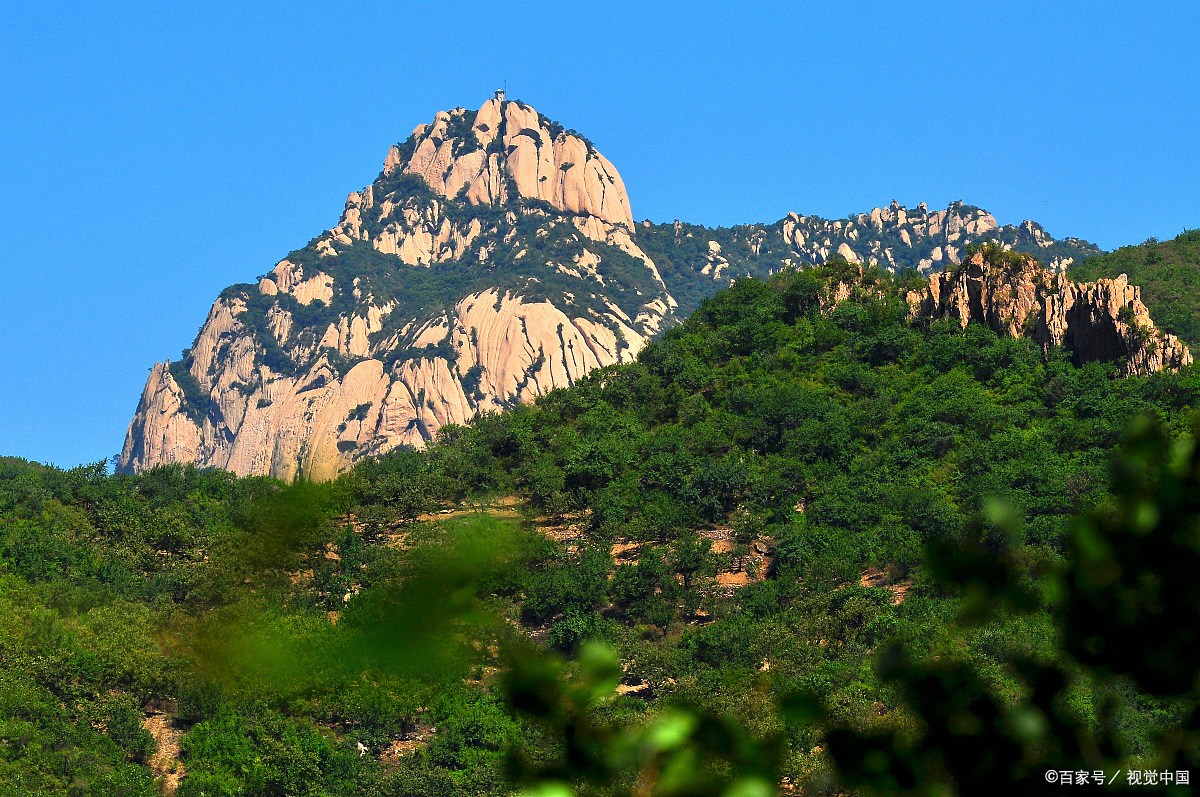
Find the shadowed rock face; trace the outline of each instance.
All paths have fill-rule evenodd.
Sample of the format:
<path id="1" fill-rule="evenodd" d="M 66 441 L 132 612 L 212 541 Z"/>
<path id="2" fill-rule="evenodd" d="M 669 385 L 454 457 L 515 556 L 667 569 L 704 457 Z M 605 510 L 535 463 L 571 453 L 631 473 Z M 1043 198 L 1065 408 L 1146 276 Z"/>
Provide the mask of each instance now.
<path id="1" fill-rule="evenodd" d="M 1044 346 L 1065 345 L 1082 361 L 1118 361 L 1123 375 L 1146 374 L 1162 370 L 1175 370 L 1193 361 L 1187 346 L 1174 336 L 1158 331 L 1141 299 L 1139 287 L 1128 284 L 1125 274 L 1113 280 L 1101 279 L 1094 283 L 1076 283 L 1061 275 L 1044 269 L 1028 256 L 1005 264 L 989 263 L 982 252 L 977 252 L 963 266 L 951 272 L 931 275 L 927 289 L 909 293 L 908 300 L 914 319 L 952 318 L 964 327 L 970 322 L 984 323 L 998 333 L 1013 337 L 1028 336 Z"/>

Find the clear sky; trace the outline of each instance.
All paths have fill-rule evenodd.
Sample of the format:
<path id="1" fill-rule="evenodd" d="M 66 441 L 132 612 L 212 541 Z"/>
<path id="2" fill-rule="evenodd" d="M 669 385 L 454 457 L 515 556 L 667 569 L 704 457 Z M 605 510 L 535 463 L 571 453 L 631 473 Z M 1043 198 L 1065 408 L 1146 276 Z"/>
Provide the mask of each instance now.
<path id="1" fill-rule="evenodd" d="M 620 168 L 637 218 L 717 224 L 776 220 L 789 211 L 838 217 L 896 201 L 942 207 L 956 198 L 989 209 L 1002 224 L 1035 218 L 1054 236 L 1082 236 L 1108 249 L 1200 226 L 1200 2 L 808 3 L 533 3 L 371 2 L 254 4 L 238 2 L 18 2 L 0 4 L 0 210 L 8 233 L 0 251 L 0 453 L 69 466 L 118 453 L 150 365 L 189 346 L 218 292 L 230 283 L 250 281 L 336 221 L 347 194 L 375 178 L 388 147 L 443 108 L 479 106 L 504 79 L 512 97 L 587 135 Z"/>

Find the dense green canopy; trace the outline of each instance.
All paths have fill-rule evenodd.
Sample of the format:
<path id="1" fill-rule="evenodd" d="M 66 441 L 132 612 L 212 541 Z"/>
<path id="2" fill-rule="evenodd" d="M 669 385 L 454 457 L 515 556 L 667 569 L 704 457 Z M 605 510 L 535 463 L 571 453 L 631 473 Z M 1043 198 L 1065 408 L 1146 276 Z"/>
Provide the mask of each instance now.
<path id="1" fill-rule="evenodd" d="M 1017 662 L 1072 673 L 1061 699 L 1082 728 L 1115 740 L 1114 761 L 1153 764 L 1159 730 L 1181 722 L 1192 699 L 1147 680 L 1110 680 L 1065 636 L 1059 598 L 1030 586 L 1073 565 L 1071 518 L 1083 510 L 1123 507 L 1110 479 L 1116 446 L 1133 418 L 1150 416 L 1164 429 L 1160 448 L 1185 435 L 1200 389 L 1195 370 L 1121 379 L 1112 364 L 1075 365 L 1070 352 L 999 337 L 983 326 L 915 325 L 907 319 L 905 279 L 868 271 L 845 302 L 823 302 L 832 281 L 852 274 L 847 263 L 734 284 L 642 352 L 636 364 L 610 367 L 526 406 L 443 431 L 436 446 L 363 462 L 334 483 L 286 485 L 175 466 L 135 476 L 107 476 L 100 465 L 64 471 L 11 459 L 0 464 L 0 790 L 14 794 L 150 794 L 172 765 L 184 770 L 179 796 L 506 794 L 506 751 L 516 743 L 524 758 L 509 774 L 555 772 L 579 779 L 595 774 L 555 729 L 586 727 L 575 719 L 538 720 L 554 703 L 496 675 L 514 650 L 557 651 L 587 684 L 586 639 L 601 639 L 617 654 L 622 696 L 586 701 L 590 727 L 641 728 L 667 708 L 697 707 L 760 746 L 744 761 L 715 757 L 696 766 L 727 774 L 768 758 L 791 783 L 832 783 L 822 724 L 787 722 L 790 695 L 816 696 L 839 764 L 851 759 L 858 728 L 936 740 L 937 725 L 908 684 L 929 677 L 922 662 L 961 662 L 960 681 L 1003 708 L 1027 699 Z M 151 774 L 154 743 L 141 724 L 146 709 L 165 712 L 179 738 L 180 760 L 162 759 Z M 996 556 L 1020 583 L 983 608 L 961 573 L 989 573 Z M 980 551 L 970 568 L 932 572 L 924 561 L 932 544 Z M 911 662 L 876 673 L 877 652 L 898 642 Z M 614 793 L 631 786 L 631 776 L 605 781 Z M 512 672 L 559 672 L 526 663 Z M 933 759 L 913 753 L 915 772 Z"/>

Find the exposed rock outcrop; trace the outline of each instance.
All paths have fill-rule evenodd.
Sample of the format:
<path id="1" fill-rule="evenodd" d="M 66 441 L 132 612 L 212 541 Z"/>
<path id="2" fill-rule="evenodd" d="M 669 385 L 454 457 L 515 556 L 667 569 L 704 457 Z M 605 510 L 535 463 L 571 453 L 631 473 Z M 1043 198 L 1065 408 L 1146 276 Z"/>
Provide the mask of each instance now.
<path id="1" fill-rule="evenodd" d="M 714 229 L 677 221 L 671 224 L 639 223 L 636 228 L 639 245 L 658 260 L 669 291 L 680 299 L 685 315 L 699 305 L 695 282 L 711 281 L 706 294 L 729 285 L 732 281 L 746 276 L 765 277 L 782 269 L 824 265 L 834 259 L 876 267 L 895 273 L 909 269 L 928 275 L 959 265 L 968 246 L 991 243 L 1003 250 L 1032 253 L 1051 270 L 1061 272 L 1080 259 L 1099 254 L 1100 248 L 1076 238 L 1053 239 L 1039 224 L 1027 220 L 1018 225 L 1000 225 L 988 211 L 956 201 L 943 210 L 930 211 L 923 202 L 912 210 L 894 201 L 889 206 L 837 220 L 791 213 L 773 224 L 749 224 Z"/>
<path id="2" fill-rule="evenodd" d="M 474 114 L 462 108 L 437 114 L 432 124 L 418 126 L 405 144 L 394 146 L 388 153 L 384 170 L 385 177 L 400 172 L 420 175 L 435 193 L 445 197 L 455 197 L 462 193 L 470 204 L 503 204 L 519 197 L 544 201 L 560 211 L 596 217 L 604 222 L 632 228 L 633 220 L 625 187 L 616 168 L 585 139 L 554 124 L 524 103 L 491 99 Z"/>
<path id="3" fill-rule="evenodd" d="M 970 321 L 986 324 L 998 333 L 1012 337 L 1029 337 L 1046 347 L 1064 344 L 1082 361 L 1117 361 L 1123 374 L 1146 374 L 1162 370 L 1175 370 L 1193 362 L 1187 346 L 1175 336 L 1158 331 L 1141 299 L 1140 288 L 1129 284 L 1125 275 L 1092 283 L 1075 283 L 1061 274 L 1042 268 L 1029 256 L 1008 255 L 999 263 L 980 250 L 959 268 L 931 276 L 926 290 L 908 293 L 908 301 L 914 318 L 929 319 L 951 318 L 965 328 Z"/>
<path id="4" fill-rule="evenodd" d="M 894 201 L 886 208 L 874 208 L 870 212 L 837 220 L 829 220 L 792 213 L 782 220 L 779 231 L 784 241 L 791 245 L 800 262 L 819 265 L 836 256 L 851 262 L 878 266 L 892 271 L 909 266 L 927 275 L 959 264 L 965 245 L 992 241 L 1005 251 L 1019 249 L 1039 252 L 1039 258 L 1049 261 L 1051 270 L 1062 271 L 1074 261 L 1074 253 L 1100 254 L 1098 248 L 1076 239 L 1057 241 L 1048 235 L 1040 225 L 1026 219 L 1021 225 L 1000 225 L 988 211 L 959 202 L 951 203 L 946 209 L 930 212 L 923 202 L 912 210 Z"/>
<path id="5" fill-rule="evenodd" d="M 358 458 L 403 446 L 423 447 L 445 424 L 469 422 L 477 413 L 499 410 L 577 380 L 595 368 L 632 360 L 648 338 L 672 322 L 676 305 L 655 265 L 637 245 L 626 190 L 617 170 L 584 137 L 563 129 L 523 103 L 491 100 L 476 112 L 460 109 L 443 112 L 388 152 L 382 172 L 372 185 L 350 194 L 337 225 L 279 263 L 255 284 L 230 287 L 215 304 L 193 345 L 180 362 L 155 365 L 129 429 L 118 467 L 131 472 L 166 463 L 191 462 L 247 474 L 328 479 Z"/>
<path id="6" fill-rule="evenodd" d="M 552 388 L 568 386 L 595 368 L 632 360 L 647 340 L 621 319 L 569 316 L 549 301 L 533 302 L 493 290 L 466 296 L 447 314 L 424 321 L 408 350 L 447 340 L 456 357 L 433 354 L 384 362 L 395 350 L 366 343 L 371 325 L 359 315 L 341 325 L 348 334 L 337 337 L 338 347 L 325 346 L 310 367 L 292 375 L 276 373 L 256 357 L 251 335 L 235 315 L 237 304 L 219 299 L 189 355 L 188 376 L 212 374 L 201 386 L 202 396 L 189 399 L 166 362 L 154 367 L 126 438 L 120 462 L 123 470 L 138 471 L 157 464 L 191 462 L 244 474 L 268 474 L 281 478 L 330 478 L 362 455 L 382 453 L 402 445 L 422 448 L 445 423 L 466 424 L 477 412 L 497 410 L 530 400 Z M 336 367 L 340 354 L 351 352 L 356 341 L 365 341 L 361 358 L 342 374 Z"/>

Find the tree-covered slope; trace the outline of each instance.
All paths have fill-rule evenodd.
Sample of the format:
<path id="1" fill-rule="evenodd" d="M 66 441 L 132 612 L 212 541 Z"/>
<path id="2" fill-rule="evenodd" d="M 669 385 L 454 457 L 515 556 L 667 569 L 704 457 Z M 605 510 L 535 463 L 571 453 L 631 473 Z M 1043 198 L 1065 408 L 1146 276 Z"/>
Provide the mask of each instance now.
<path id="1" fill-rule="evenodd" d="M 841 278 L 835 269 L 782 274 L 766 282 L 746 279 L 708 301 L 684 324 L 649 345 L 636 364 L 597 372 L 568 391 L 556 391 L 539 402 L 452 432 L 453 444 L 430 451 L 431 464 L 472 451 L 465 461 L 489 466 L 454 474 L 477 489 L 519 490 L 546 508 L 559 505 L 588 510 L 592 530 L 650 540 L 749 514 L 771 524 L 818 529 L 835 535 L 851 529 L 877 540 L 889 538 L 876 523 L 912 528 L 935 516 L 941 528 L 979 507 L 984 495 L 1012 491 L 1041 543 L 1054 544 L 1056 517 L 1068 514 L 1103 483 L 1104 457 L 1129 419 L 1152 406 L 1174 415 L 1194 405 L 1192 369 L 1140 379 L 1117 379 L 1112 364 L 1073 365 L 1068 349 L 1043 350 L 1030 340 L 1001 338 L 982 325 L 933 322 L 923 327 L 910 321 L 905 285 L 878 271 L 863 278 L 840 303 L 828 303 L 829 285 Z M 833 546 L 847 567 L 883 563 L 853 560 L 853 546 Z"/>
<path id="2" fill-rule="evenodd" d="M 1188 230 L 1169 241 L 1150 240 L 1142 244 L 1122 247 L 1110 253 L 1090 258 L 1073 268 L 1070 273 L 1074 279 L 1093 280 L 1097 278 L 1114 278 L 1123 273 L 1127 274 L 1130 282 L 1142 288 L 1142 298 L 1161 328 L 1181 338 L 1191 346 L 1200 341 L 1200 230 Z"/>
<path id="3" fill-rule="evenodd" d="M 1023 660 L 1073 673 L 1064 700 L 1083 732 L 1116 741 L 1120 766 L 1152 766 L 1158 730 L 1180 724 L 1190 703 L 1153 697 L 1083 669 L 1066 653 L 1058 593 L 1048 590 L 1022 609 L 1002 609 L 983 624 L 955 630 L 960 610 L 974 606 L 931 576 L 922 549 L 973 540 L 1015 564 L 1030 585 L 1070 565 L 1069 527 L 1081 509 L 1114 506 L 1110 476 L 1115 446 L 1133 419 L 1146 412 L 1162 420 L 1170 440 L 1183 440 L 1200 393 L 1195 367 L 1122 379 L 1114 363 L 1075 363 L 1071 351 L 999 335 L 983 324 L 911 320 L 906 294 L 921 283 L 841 263 L 739 283 L 706 301 L 690 319 L 646 346 L 636 362 L 596 370 L 571 386 L 466 426 L 446 425 L 429 448 L 366 459 L 333 482 L 294 485 L 175 466 L 113 477 L 93 467 L 66 472 L 11 460 L 0 467 L 0 585 L 10 608 L 0 638 L 6 697 L 0 705 L 0 790 L 16 794 L 151 794 L 153 778 L 178 779 L 178 796 L 509 794 L 505 752 L 516 745 L 534 769 L 565 761 L 565 740 L 531 717 L 506 680 L 507 650 L 560 651 L 581 681 L 591 664 L 576 660 L 584 639 L 603 639 L 620 660 L 619 689 L 600 692 L 586 716 L 632 734 L 672 706 L 692 705 L 736 724 L 756 740 L 780 739 L 779 773 L 788 783 L 835 789 L 821 729 L 787 721 L 778 702 L 796 691 L 818 695 L 835 726 L 888 729 L 918 739 L 928 726 L 901 692 L 872 667 L 877 653 L 899 639 L 917 662 L 961 663 L 1002 706 L 1021 705 Z M 716 759 L 691 762 L 714 785 L 731 771 Z M 599 793 L 621 794 L 636 781 L 635 773 Z M 568 780 L 585 777 L 580 760 L 568 760 Z M 142 725 L 156 732 L 155 754 Z"/>

